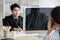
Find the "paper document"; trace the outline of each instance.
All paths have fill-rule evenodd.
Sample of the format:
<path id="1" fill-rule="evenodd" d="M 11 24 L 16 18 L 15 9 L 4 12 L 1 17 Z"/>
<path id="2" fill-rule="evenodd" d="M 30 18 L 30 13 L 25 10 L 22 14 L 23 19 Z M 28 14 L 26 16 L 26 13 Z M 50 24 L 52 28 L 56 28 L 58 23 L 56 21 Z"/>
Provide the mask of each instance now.
<path id="1" fill-rule="evenodd" d="M 27 34 L 19 32 L 15 32 L 14 35 L 14 36 L 18 37 L 27 36 L 37 36 L 39 34 Z"/>

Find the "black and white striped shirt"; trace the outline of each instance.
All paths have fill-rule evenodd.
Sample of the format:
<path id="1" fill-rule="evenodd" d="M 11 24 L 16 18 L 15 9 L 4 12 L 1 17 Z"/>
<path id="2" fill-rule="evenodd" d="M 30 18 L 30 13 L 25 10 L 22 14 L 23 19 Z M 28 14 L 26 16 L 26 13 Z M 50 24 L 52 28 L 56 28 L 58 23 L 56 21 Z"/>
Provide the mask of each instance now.
<path id="1" fill-rule="evenodd" d="M 59 29 L 58 27 L 57 29 L 53 30 L 49 35 L 47 38 L 47 40 L 60 40 Z"/>

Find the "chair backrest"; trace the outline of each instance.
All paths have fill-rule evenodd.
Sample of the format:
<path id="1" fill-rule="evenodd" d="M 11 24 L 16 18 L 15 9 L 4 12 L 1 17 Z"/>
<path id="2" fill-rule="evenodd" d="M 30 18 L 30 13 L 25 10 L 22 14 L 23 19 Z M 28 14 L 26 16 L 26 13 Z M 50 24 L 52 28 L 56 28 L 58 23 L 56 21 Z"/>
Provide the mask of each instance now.
<path id="1" fill-rule="evenodd" d="M 5 19 L 2 19 L 3 24 L 5 27 Z"/>

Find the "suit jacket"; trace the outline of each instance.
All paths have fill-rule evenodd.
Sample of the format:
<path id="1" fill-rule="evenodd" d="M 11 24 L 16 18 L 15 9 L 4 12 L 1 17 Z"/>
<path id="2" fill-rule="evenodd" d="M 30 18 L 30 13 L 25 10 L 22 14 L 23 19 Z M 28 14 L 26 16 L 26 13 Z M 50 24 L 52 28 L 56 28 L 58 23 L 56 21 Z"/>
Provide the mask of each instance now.
<path id="1" fill-rule="evenodd" d="M 37 17 L 35 19 L 34 16 L 32 16 L 34 14 L 31 13 L 26 16 L 26 30 L 47 30 L 48 17 L 43 13 L 39 13 L 41 12 L 37 13 Z M 30 17 L 34 17 L 32 18 Z M 33 23 L 33 21 L 34 21 L 34 22 Z"/>
<path id="2" fill-rule="evenodd" d="M 13 28 L 17 28 L 18 26 L 23 29 L 23 19 L 20 15 L 18 18 L 18 25 L 16 24 L 14 20 L 13 15 L 9 15 L 11 16 L 6 16 L 3 20 L 3 25 L 6 26 L 11 26 L 10 32 L 11 31 L 13 31 Z"/>

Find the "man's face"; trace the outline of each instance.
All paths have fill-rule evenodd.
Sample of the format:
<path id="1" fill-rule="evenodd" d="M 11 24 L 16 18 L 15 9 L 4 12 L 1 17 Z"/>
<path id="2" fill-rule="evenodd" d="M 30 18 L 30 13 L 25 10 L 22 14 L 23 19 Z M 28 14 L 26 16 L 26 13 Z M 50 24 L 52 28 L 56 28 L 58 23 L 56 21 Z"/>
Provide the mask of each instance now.
<path id="1" fill-rule="evenodd" d="M 20 12 L 20 8 L 16 7 L 12 10 L 12 14 L 17 17 L 19 16 Z"/>
<path id="2" fill-rule="evenodd" d="M 32 13 L 36 13 L 39 12 L 39 8 L 33 8 L 31 9 Z"/>

